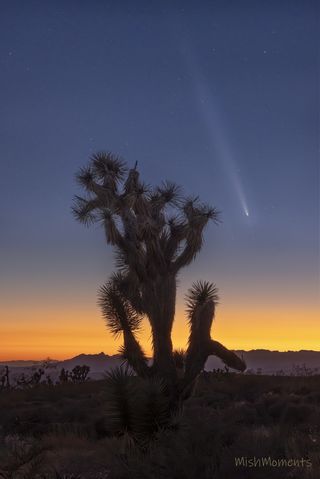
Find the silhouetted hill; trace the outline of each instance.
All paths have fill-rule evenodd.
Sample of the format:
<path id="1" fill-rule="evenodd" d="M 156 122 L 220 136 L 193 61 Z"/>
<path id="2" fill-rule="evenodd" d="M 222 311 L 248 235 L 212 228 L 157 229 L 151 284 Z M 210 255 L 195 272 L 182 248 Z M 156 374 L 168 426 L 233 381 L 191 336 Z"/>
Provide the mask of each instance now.
<path id="1" fill-rule="evenodd" d="M 235 351 L 238 355 L 243 357 L 247 365 L 247 372 L 260 372 L 263 374 L 275 374 L 279 373 L 288 374 L 292 373 L 298 374 L 301 367 L 300 374 L 306 374 L 304 368 L 312 370 L 320 369 L 320 351 L 305 350 L 284 352 L 265 350 L 264 349 L 247 351 L 239 350 Z M 90 377 L 93 379 L 101 378 L 104 372 L 122 364 L 123 360 L 120 355 L 108 355 L 102 352 L 98 354 L 81 354 L 72 358 L 62 361 L 54 361 L 52 365 L 52 370 L 59 371 L 63 368 L 71 370 L 78 365 L 88 365 L 90 368 Z M 26 369 L 38 367 L 43 364 L 43 361 L 4 361 L 0 362 L 0 366 L 8 365 L 10 368 L 14 368 L 16 372 L 21 372 Z M 224 365 L 217 357 L 211 356 L 207 361 L 205 369 L 209 371 L 213 369 L 224 368 Z"/>
<path id="2" fill-rule="evenodd" d="M 57 369 L 61 369 L 62 367 L 68 370 L 72 370 L 75 366 L 80 365 L 86 365 L 90 367 L 90 377 L 95 378 L 101 377 L 101 375 L 107 371 L 119 366 L 124 362 L 120 355 L 108 355 L 102 352 L 99 354 L 81 354 L 73 358 L 59 362 L 57 365 Z"/>
<path id="3" fill-rule="evenodd" d="M 243 357 L 247 365 L 247 371 L 257 372 L 261 369 L 261 373 L 268 374 L 273 374 L 281 372 L 288 374 L 296 372 L 299 367 L 301 368 L 305 367 L 313 370 L 319 368 L 320 372 L 320 351 L 305 350 L 295 351 L 289 351 L 283 352 L 260 349 L 247 351 L 239 350 L 235 351 L 238 355 Z M 208 360 L 206 364 L 206 369 L 210 370 L 218 368 L 224 368 L 223 364 L 219 359 L 212 356 Z"/>

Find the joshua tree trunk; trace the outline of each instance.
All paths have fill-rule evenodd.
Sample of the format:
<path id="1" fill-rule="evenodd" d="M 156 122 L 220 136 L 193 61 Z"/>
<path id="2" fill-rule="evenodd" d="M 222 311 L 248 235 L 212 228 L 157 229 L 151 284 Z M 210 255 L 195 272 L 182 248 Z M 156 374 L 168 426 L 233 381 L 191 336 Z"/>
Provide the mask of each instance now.
<path id="1" fill-rule="evenodd" d="M 171 273 L 164 276 L 159 276 L 154 280 L 150 286 L 146 286 L 145 292 L 146 304 L 146 311 L 152 328 L 153 348 L 153 371 L 160 375 L 170 377 L 171 382 L 176 380 L 176 373 L 173 358 L 173 349 L 171 335 L 175 312 L 176 292 L 176 279 Z"/>
<path id="2" fill-rule="evenodd" d="M 99 153 L 92 157 L 89 167 L 82 169 L 78 175 L 78 180 L 88 193 L 86 198 L 76 196 L 74 210 L 77 219 L 86 224 L 99 221 L 104 225 L 107 242 L 116 249 L 118 270 L 100 290 L 99 301 L 109 329 L 115 336 L 122 332 L 124 341 L 122 354 L 139 376 L 157 375 L 165 380 L 173 397 L 179 392 L 184 395 L 204 366 L 209 354 L 217 355 L 230 367 L 240 370 L 245 370 L 245 363 L 233 353 L 209 337 L 217 301 L 216 289 L 212 284 L 205 282 L 194 283 L 188 294 L 188 315 L 190 330 L 189 342 L 181 379 L 181 370 L 178 378 L 171 337 L 176 301 L 176 280 L 179 270 L 191 263 L 201 249 L 203 241 L 203 231 L 209 220 L 218 221 L 218 210 L 198 202 L 198 198 L 182 198 L 179 187 L 169 182 L 164 182 L 161 186 L 151 189 L 140 181 L 137 165 L 128 172 L 123 162 L 110 153 Z M 149 320 L 152 332 L 153 364 L 149 366 L 148 361 L 135 335 L 144 316 Z"/>

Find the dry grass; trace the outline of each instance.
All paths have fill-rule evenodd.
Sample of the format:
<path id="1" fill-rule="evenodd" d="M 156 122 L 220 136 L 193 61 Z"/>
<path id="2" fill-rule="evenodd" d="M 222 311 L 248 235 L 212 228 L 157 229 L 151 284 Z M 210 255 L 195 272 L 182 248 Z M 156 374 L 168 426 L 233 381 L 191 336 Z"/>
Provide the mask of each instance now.
<path id="1" fill-rule="evenodd" d="M 8 391 L 0 394 L 0 470 L 6 479 L 54 479 L 143 478 L 216 479 L 284 478 L 315 479 L 320 478 L 320 377 L 284 377 L 211 374 L 206 373 L 198 382 L 194 396 L 186 402 L 183 412 L 175 428 L 159 430 L 147 450 L 141 451 L 132 442 L 130 436 L 106 437 L 101 426 L 104 420 L 106 391 L 104 381 L 89 382 L 82 384 L 66 384 L 53 387 L 41 386 L 25 391 Z M 234 456 L 256 457 L 269 456 L 276 458 L 309 458 L 314 465 L 310 468 L 235 468 Z"/>

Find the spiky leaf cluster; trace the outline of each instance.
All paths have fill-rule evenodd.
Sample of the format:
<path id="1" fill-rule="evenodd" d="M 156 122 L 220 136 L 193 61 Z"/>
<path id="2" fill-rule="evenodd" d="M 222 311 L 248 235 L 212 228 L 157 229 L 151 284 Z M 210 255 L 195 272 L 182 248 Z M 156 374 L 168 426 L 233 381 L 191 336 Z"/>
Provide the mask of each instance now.
<path id="1" fill-rule="evenodd" d="M 79 221 L 87 225 L 100 221 L 104 227 L 107 242 L 115 246 L 118 252 L 118 262 L 124 268 L 135 271 L 140 280 L 147 280 L 158 274 L 164 274 L 169 271 L 175 273 L 193 260 L 203 244 L 203 230 L 209 220 L 218 221 L 219 214 L 216 209 L 202 203 L 196 198 L 184 197 L 180 187 L 169 181 L 163 181 L 159 187 L 151 188 L 141 181 L 136 166 L 128 171 L 124 162 L 113 154 L 101 152 L 92 156 L 89 166 L 80 170 L 77 177 L 79 183 L 87 193 L 87 197 L 75 196 L 73 210 L 74 214 Z"/>
<path id="2" fill-rule="evenodd" d="M 120 282 L 119 275 L 116 275 L 100 288 L 98 298 L 98 303 L 102 310 L 108 328 L 112 334 L 116 336 L 123 331 L 137 331 L 140 326 L 142 315 L 134 308 L 130 302 L 124 295 L 120 287 Z"/>
<path id="3" fill-rule="evenodd" d="M 194 314 L 198 307 L 203 305 L 211 301 L 216 305 L 219 302 L 218 289 L 215 284 L 205 281 L 201 281 L 194 282 L 192 286 L 186 295 L 186 310 L 189 321 L 190 322 L 194 321 Z"/>
<path id="4" fill-rule="evenodd" d="M 170 406 L 170 402 L 165 383 L 161 378 L 140 378 L 135 376 L 130 372 L 122 368 L 117 368 L 106 374 L 106 394 L 105 419 L 107 429 L 114 434 L 120 435 L 129 434 L 133 441 L 143 446 L 160 428 L 168 424 L 171 418 Z"/>

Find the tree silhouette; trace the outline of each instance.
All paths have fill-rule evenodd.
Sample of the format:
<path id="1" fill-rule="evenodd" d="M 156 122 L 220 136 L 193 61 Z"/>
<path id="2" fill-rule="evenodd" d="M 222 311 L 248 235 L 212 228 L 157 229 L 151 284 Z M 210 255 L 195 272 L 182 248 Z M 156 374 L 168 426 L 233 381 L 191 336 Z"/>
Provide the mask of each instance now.
<path id="1" fill-rule="evenodd" d="M 171 337 L 175 312 L 177 277 L 180 270 L 191 263 L 201 249 L 203 242 L 203 231 L 210 220 L 218 224 L 219 215 L 216 209 L 200 202 L 198 197 L 183 197 L 180 187 L 167 180 L 153 189 L 140 180 L 137 164 L 129 170 L 121 159 L 111 153 L 102 152 L 93 155 L 88 166 L 79 171 L 77 179 L 86 192 L 86 197 L 75 196 L 73 211 L 77 219 L 86 225 L 98 222 L 104 227 L 106 241 L 115 248 L 117 270 L 99 292 L 99 302 L 108 327 L 114 336 L 123 335 L 122 355 L 138 375 L 144 377 L 158 376 L 165 380 L 170 391 L 177 396 L 185 395 L 204 366 L 209 355 L 216 355 L 229 367 L 239 370 L 245 370 L 245 364 L 239 357 L 219 343 L 211 339 L 210 332 L 218 298 L 216 286 L 204 281 L 195 282 L 187 293 L 187 310 L 190 332 L 187 352 L 174 352 Z M 152 335 L 153 360 L 151 367 L 143 350 L 136 337 L 144 316 L 150 321 Z"/>

